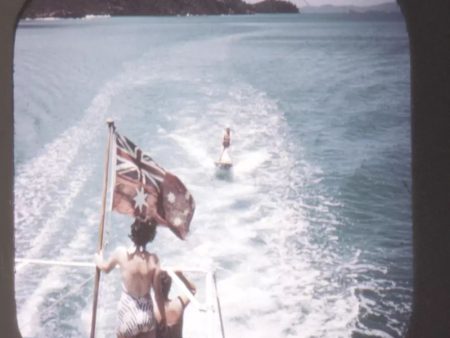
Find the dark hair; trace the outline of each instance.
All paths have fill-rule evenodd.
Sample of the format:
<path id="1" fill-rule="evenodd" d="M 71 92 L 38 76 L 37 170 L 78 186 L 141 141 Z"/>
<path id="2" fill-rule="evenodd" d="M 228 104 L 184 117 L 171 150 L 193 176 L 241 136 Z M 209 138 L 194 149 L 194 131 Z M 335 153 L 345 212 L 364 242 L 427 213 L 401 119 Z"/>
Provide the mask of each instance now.
<path id="1" fill-rule="evenodd" d="M 165 300 L 168 300 L 168 296 L 171 288 L 172 280 L 172 279 L 166 271 L 162 270 L 160 274 L 161 284 L 161 289 L 163 296 Z"/>
<path id="2" fill-rule="evenodd" d="M 131 233 L 129 236 L 134 243 L 138 249 L 141 248 L 145 250 L 146 243 L 153 241 L 155 237 L 156 233 L 156 223 L 149 221 L 136 218 L 134 222 L 131 226 Z"/>

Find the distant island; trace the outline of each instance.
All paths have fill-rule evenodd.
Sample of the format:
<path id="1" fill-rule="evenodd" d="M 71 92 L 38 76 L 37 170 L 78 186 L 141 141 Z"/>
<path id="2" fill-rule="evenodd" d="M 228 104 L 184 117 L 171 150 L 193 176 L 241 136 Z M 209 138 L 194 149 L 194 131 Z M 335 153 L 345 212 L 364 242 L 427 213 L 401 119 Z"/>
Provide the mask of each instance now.
<path id="1" fill-rule="evenodd" d="M 387 2 L 381 4 L 369 6 L 359 6 L 349 5 L 339 6 L 333 5 L 311 6 L 307 6 L 301 7 L 301 13 L 319 13 L 323 14 L 334 13 L 359 13 L 363 14 L 368 13 L 393 14 L 400 13 L 400 8 L 396 2 Z"/>
<path id="2" fill-rule="evenodd" d="M 21 18 L 80 18 L 93 15 L 104 16 L 168 16 L 209 15 L 240 14 L 273 13 L 299 13 L 299 9 L 295 5 L 288 1 L 280 0 L 266 0 L 253 4 L 249 4 L 241 0 L 32 0 L 22 13 Z"/>

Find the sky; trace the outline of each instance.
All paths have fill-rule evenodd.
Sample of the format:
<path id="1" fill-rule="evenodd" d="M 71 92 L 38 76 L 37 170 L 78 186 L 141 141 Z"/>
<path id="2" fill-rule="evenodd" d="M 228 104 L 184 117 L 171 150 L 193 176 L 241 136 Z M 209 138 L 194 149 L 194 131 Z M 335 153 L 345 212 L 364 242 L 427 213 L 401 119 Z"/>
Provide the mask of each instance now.
<path id="1" fill-rule="evenodd" d="M 288 0 L 291 2 L 296 4 L 297 6 L 302 7 L 307 5 L 314 6 L 319 6 L 327 4 L 336 5 L 334 6 L 344 5 L 367 6 L 376 5 L 382 3 L 390 2 L 394 2 L 394 0 Z M 249 3 L 254 3 L 262 0 L 244 0 Z"/>

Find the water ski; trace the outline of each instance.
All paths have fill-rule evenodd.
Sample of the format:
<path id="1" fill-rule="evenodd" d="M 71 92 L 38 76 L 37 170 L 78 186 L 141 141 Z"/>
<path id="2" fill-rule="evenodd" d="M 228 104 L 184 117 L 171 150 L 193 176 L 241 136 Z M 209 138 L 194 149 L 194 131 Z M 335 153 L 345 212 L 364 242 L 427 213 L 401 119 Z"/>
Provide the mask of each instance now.
<path id="1" fill-rule="evenodd" d="M 229 169 L 233 166 L 231 158 L 229 154 L 229 152 L 228 148 L 225 148 L 223 151 L 221 156 L 219 160 L 215 162 L 216 167 L 223 169 Z"/>
<path id="2" fill-rule="evenodd" d="M 229 169 L 233 167 L 232 163 L 225 163 L 217 161 L 215 163 L 216 167 L 220 168 L 221 169 Z"/>

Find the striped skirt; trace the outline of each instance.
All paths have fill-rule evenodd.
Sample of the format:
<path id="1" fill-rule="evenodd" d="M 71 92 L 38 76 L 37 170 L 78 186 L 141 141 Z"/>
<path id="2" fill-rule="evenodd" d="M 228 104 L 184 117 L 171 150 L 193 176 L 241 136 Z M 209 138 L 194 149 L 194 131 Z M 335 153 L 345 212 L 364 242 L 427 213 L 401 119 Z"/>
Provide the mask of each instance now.
<path id="1" fill-rule="evenodd" d="M 139 298 L 134 298 L 123 290 L 118 306 L 118 315 L 119 325 L 116 334 L 128 337 L 136 336 L 140 333 L 152 331 L 155 327 L 155 319 L 153 309 L 152 300 L 149 294 Z"/>

